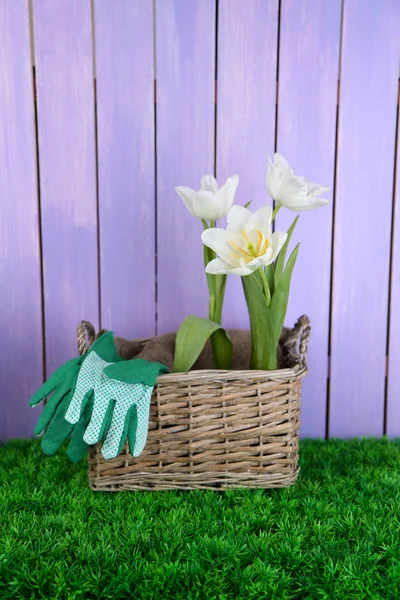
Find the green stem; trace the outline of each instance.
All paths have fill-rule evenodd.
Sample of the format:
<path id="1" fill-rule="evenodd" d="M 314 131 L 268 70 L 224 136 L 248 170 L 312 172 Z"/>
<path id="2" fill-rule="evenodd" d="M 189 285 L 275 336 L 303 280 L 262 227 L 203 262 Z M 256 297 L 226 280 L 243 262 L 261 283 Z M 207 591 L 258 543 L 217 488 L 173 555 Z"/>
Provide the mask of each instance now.
<path id="1" fill-rule="evenodd" d="M 222 316 L 222 311 L 224 299 L 226 284 L 226 275 L 217 275 L 213 277 L 215 277 L 216 283 L 216 292 L 215 305 L 215 309 L 212 320 L 220 325 Z"/>
<path id="2" fill-rule="evenodd" d="M 215 299 L 216 295 L 215 280 L 214 276 L 206 272 L 206 276 L 210 298 L 209 299 L 209 319 L 212 320 L 211 316 L 214 311 Z M 205 245 L 203 245 L 203 251 L 204 265 L 205 270 L 209 262 L 215 258 L 215 255 L 213 251 Z M 204 230 L 209 229 L 209 225 L 208 222 L 202 219 Z"/>
<path id="3" fill-rule="evenodd" d="M 271 295 L 268 283 L 266 276 L 262 267 L 257 271 L 260 273 L 261 280 L 263 285 L 263 289 L 267 304 L 268 307 L 271 301 Z"/>
<path id="4" fill-rule="evenodd" d="M 214 321 L 214 317 L 216 309 L 216 299 L 214 295 L 215 294 L 210 293 L 209 298 L 209 320 L 210 320 Z"/>
<path id="5" fill-rule="evenodd" d="M 273 222 L 280 209 L 283 206 L 279 203 L 277 203 L 274 210 L 272 214 L 271 222 Z"/>
<path id="6" fill-rule="evenodd" d="M 209 292 L 209 320 L 214 322 L 220 324 L 222 319 L 222 312 L 226 283 L 226 275 L 214 275 L 206 273 Z M 223 352 L 221 353 L 222 348 L 220 335 L 216 333 L 211 336 L 211 342 L 214 360 L 216 368 L 226 368 L 226 363 L 222 360 L 224 356 Z M 215 251 L 205 246 L 204 247 L 204 262 L 206 267 L 208 263 L 216 257 Z M 206 220 L 202 220 L 204 228 L 205 229 L 216 227 L 216 221 L 210 221 L 210 226 Z"/>
<path id="7" fill-rule="evenodd" d="M 242 277 L 242 281 L 246 299 L 249 314 L 251 334 L 251 343 L 252 349 L 250 365 L 250 369 L 275 370 L 277 362 L 277 347 L 274 341 L 273 325 L 270 310 L 268 306 L 262 289 L 259 284 L 258 271 L 250 275 Z"/>

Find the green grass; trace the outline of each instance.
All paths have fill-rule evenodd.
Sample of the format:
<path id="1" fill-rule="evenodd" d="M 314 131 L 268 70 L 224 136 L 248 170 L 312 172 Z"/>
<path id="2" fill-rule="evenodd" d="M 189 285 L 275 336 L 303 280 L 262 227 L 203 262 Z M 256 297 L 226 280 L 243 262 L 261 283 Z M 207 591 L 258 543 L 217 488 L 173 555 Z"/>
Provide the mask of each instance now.
<path id="1" fill-rule="evenodd" d="M 42 455 L 38 441 L 14 441 L 0 448 L 0 599 L 128 599 L 192 600 L 333 599 L 399 599 L 400 593 L 400 442 L 364 439 L 359 441 L 303 441 L 301 445 L 301 474 L 297 484 L 290 489 L 270 491 L 242 490 L 219 493 L 205 491 L 197 492 L 94 493 L 87 488 L 86 464 L 71 465 L 63 453 L 53 459 Z"/>

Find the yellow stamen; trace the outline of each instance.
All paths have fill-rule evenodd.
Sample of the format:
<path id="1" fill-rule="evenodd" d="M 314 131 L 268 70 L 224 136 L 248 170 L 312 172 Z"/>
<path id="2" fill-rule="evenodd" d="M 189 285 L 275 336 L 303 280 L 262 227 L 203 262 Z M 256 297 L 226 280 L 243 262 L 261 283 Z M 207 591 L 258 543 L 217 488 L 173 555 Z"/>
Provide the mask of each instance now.
<path id="1" fill-rule="evenodd" d="M 251 257 L 251 255 L 243 249 L 239 247 L 231 240 L 229 240 L 229 242 L 239 254 L 246 258 Z"/>
<path id="2" fill-rule="evenodd" d="M 257 253 L 258 254 L 261 246 L 263 237 L 262 233 L 258 230 L 256 230 L 257 236 L 258 234 L 258 239 L 256 244 L 255 249 Z"/>
<path id="3" fill-rule="evenodd" d="M 247 250 L 239 246 L 231 240 L 229 240 L 229 243 L 233 248 L 237 254 L 231 253 L 232 256 L 236 258 L 241 257 L 245 259 L 246 263 L 251 262 L 255 258 L 262 256 L 265 252 L 269 245 L 267 238 L 262 243 L 263 237 L 261 232 L 257 229 L 257 234 L 258 238 L 256 244 L 254 245 L 249 241 L 248 236 L 244 230 L 242 230 L 242 234 L 245 240 L 247 246 Z"/>
<path id="4" fill-rule="evenodd" d="M 263 255 L 266 251 L 269 246 L 269 243 L 267 239 L 266 239 L 264 243 L 260 249 L 258 255 L 259 256 Z"/>

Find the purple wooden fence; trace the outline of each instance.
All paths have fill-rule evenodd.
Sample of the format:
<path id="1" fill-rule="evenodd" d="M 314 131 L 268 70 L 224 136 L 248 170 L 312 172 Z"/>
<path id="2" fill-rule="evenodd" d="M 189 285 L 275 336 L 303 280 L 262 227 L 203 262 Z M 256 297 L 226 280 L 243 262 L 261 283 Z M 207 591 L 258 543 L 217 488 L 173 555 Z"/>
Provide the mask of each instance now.
<path id="1" fill-rule="evenodd" d="M 97 0 L 95 7 L 98 157 L 99 232 L 101 299 L 101 325 L 127 337 L 144 337 L 155 334 L 155 224 L 154 95 L 153 0 L 121 0 L 111 3 L 107 0 Z"/>
<path id="2" fill-rule="evenodd" d="M 76 352 L 75 330 L 77 321 L 86 318 L 98 324 L 97 232 L 96 205 L 96 188 L 94 122 L 93 65 L 90 0 L 33 0 L 34 39 L 36 74 L 40 195 L 43 257 L 44 322 L 46 359 L 46 370 L 49 375 L 64 361 Z"/>
<path id="3" fill-rule="evenodd" d="M 400 186 L 399 119 L 400 5 L 398 0 L 161 0 L 32 0 L 30 16 L 28 0 L 0 0 L 0 331 L 3 342 L 0 361 L 1 422 L 0 439 L 30 436 L 38 413 L 27 406 L 30 395 L 44 378 L 75 353 L 75 327 L 83 317 L 129 338 L 176 330 L 186 313 L 207 314 L 207 291 L 202 267 L 201 224 L 189 215 L 173 189 L 178 183 L 198 188 L 202 174 L 215 173 L 221 182 L 234 173 L 241 175 L 237 201 L 259 207 L 268 200 L 265 185 L 267 158 L 276 149 L 289 159 L 296 171 L 331 187 L 331 206 L 301 215 L 295 237 L 302 241 L 287 318 L 289 325 L 302 313 L 309 313 L 313 327 L 309 359 L 310 374 L 304 385 L 302 436 L 400 435 L 400 274 Z M 248 320 L 239 279 L 229 279 L 224 316 L 224 325 L 246 327 Z M 286 229 L 295 215 L 281 212 L 276 223 Z"/>
<path id="4" fill-rule="evenodd" d="M 393 196 L 396 117 L 398 94 L 400 39 L 399 31 L 400 5 L 397 0 L 373 1 L 354 0 L 344 3 L 341 62 L 341 76 L 338 134 L 338 146 L 335 209 L 334 261 L 332 295 L 332 330 L 330 388 L 330 412 L 329 431 L 332 436 L 372 434 L 381 435 L 384 428 L 385 389 L 392 201 Z M 400 434 L 400 421 L 396 432 Z"/>

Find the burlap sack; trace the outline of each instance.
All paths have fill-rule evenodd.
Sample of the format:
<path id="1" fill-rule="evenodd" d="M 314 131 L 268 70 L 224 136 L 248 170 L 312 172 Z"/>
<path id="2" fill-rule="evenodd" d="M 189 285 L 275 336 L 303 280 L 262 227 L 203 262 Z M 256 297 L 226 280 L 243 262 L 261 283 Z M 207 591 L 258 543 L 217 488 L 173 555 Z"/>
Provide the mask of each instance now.
<path id="1" fill-rule="evenodd" d="M 133 340 L 128 340 L 116 336 L 115 341 L 116 347 L 119 355 L 128 360 L 134 358 L 141 358 L 151 361 L 157 361 L 166 365 L 172 373 L 174 358 L 176 333 L 170 333 L 158 336 L 147 341 Z M 251 340 L 249 331 L 236 329 L 228 329 L 227 333 L 233 345 L 233 351 L 232 370 L 245 370 L 249 369 L 250 358 L 251 354 Z M 194 370 L 215 368 L 213 358 L 211 344 L 209 340 L 192 368 Z M 278 369 L 287 367 L 282 346 L 290 333 L 290 329 L 284 328 L 278 346 L 277 355 Z"/>

